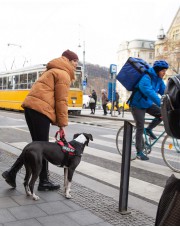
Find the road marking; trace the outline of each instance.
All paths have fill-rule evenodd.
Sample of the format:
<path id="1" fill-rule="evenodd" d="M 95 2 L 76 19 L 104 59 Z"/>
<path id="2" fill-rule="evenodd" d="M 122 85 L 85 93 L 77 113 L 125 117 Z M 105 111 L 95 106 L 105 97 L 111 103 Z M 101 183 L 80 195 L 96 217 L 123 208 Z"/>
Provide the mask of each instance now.
<path id="1" fill-rule="evenodd" d="M 145 170 L 153 173 L 160 174 L 166 176 L 168 176 L 172 174 L 172 173 L 176 175 L 176 177 L 180 178 L 180 173 L 174 173 L 169 167 L 156 164 L 149 162 L 144 162 L 140 160 L 136 159 L 137 160 L 131 161 L 131 166 L 136 168 Z M 119 163 L 123 162 L 122 161 L 122 157 L 121 155 L 112 153 L 98 149 L 93 148 L 89 147 L 86 147 L 85 152 L 83 153 L 91 155 L 95 157 L 99 157 L 104 159 L 113 161 Z"/>
<path id="2" fill-rule="evenodd" d="M 27 125 L 16 125 L 14 126 L 0 126 L 0 128 L 14 128 L 15 129 L 27 127 Z"/>
<path id="3" fill-rule="evenodd" d="M 10 120 L 21 121 L 25 122 L 25 120 L 23 119 L 19 119 L 5 116 L 0 116 L 1 118 L 5 118 Z"/>
<path id="4" fill-rule="evenodd" d="M 83 161 L 82 160 L 76 170 L 82 173 L 85 174 L 94 178 L 112 185 L 118 187 L 120 186 L 120 173 L 98 166 Z M 159 200 L 161 196 L 164 189 L 164 188 L 135 178 L 130 177 L 129 187 L 129 191 L 133 193 L 154 201 L 159 202 Z"/>
<path id="5" fill-rule="evenodd" d="M 114 140 L 114 142 L 108 142 L 107 140 L 105 141 L 106 140 L 97 139 L 93 139 L 93 143 L 99 145 L 107 147 L 116 149 L 117 150 L 116 144 Z M 149 156 L 160 159 L 162 159 L 162 156 L 160 151 L 155 151 L 153 150 Z M 161 148 L 161 145 L 157 143 L 157 146 L 154 145 L 154 148 Z M 118 151 L 117 152 L 118 154 Z"/>
<path id="6" fill-rule="evenodd" d="M 16 148 L 23 150 L 24 148 L 28 143 L 26 142 L 16 142 L 12 143 L 7 143 L 10 145 Z"/>

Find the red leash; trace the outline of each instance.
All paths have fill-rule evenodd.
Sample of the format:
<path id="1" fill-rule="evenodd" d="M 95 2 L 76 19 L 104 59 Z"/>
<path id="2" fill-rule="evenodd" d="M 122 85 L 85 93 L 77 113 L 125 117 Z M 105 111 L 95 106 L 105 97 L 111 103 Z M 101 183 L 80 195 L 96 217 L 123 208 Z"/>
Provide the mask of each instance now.
<path id="1" fill-rule="evenodd" d="M 60 129 L 60 130 L 56 132 L 55 137 L 56 141 L 60 141 L 67 142 L 65 138 L 65 133 L 63 129 Z M 59 139 L 58 137 L 59 135 Z"/>

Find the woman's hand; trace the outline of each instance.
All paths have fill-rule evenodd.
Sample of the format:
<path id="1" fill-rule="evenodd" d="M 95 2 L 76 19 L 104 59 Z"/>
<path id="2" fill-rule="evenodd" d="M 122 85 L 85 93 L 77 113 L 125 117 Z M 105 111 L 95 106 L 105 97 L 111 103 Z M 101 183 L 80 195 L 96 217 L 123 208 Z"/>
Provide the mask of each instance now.
<path id="1" fill-rule="evenodd" d="M 64 128 L 62 127 L 60 127 L 59 130 L 60 134 L 60 138 L 64 138 L 65 136 Z"/>

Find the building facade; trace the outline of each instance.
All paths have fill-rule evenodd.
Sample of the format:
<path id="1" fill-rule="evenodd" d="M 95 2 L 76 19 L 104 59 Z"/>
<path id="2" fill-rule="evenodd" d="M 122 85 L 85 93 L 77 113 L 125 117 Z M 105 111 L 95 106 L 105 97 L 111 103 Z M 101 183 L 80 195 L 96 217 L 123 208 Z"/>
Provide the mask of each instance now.
<path id="1" fill-rule="evenodd" d="M 119 46 L 118 53 L 117 51 L 118 58 L 117 62 L 118 70 L 119 71 L 125 63 L 129 57 L 141 58 L 151 65 L 152 65 L 154 61 L 155 49 L 155 41 L 151 40 L 135 39 L 136 40 L 122 42 Z M 116 89 L 120 95 L 121 99 L 121 101 L 126 102 L 130 95 L 130 91 L 129 93 L 117 80 L 116 85 Z"/>
<path id="2" fill-rule="evenodd" d="M 165 80 L 167 82 L 168 78 L 176 74 L 180 74 L 180 6 L 166 34 L 164 33 L 164 29 L 161 27 L 157 36 L 157 40 L 155 41 L 151 40 L 147 40 L 135 39 L 136 40 L 122 42 L 119 47 L 117 54 L 117 58 L 118 71 L 120 70 L 129 57 L 134 57 L 141 58 L 151 65 L 152 65 L 155 60 L 159 60 L 164 59 L 169 63 L 169 68 L 166 73 Z M 116 84 L 117 89 L 123 102 L 127 101 L 130 94 L 117 80 Z"/>
<path id="3" fill-rule="evenodd" d="M 179 8 L 174 18 L 166 35 L 158 35 L 158 39 L 155 43 L 155 60 L 164 59 L 169 63 L 170 67 L 167 72 L 165 80 L 166 78 L 166 80 L 171 76 L 180 73 L 180 8 Z M 163 31 L 161 31 L 161 34 L 163 34 Z"/>

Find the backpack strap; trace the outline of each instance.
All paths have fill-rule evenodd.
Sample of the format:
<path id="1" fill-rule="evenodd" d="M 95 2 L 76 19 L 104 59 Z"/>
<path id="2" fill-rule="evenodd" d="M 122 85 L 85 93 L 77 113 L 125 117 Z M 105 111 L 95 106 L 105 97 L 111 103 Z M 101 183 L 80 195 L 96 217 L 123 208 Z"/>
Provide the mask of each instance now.
<path id="1" fill-rule="evenodd" d="M 140 91 L 139 87 L 137 88 L 135 88 L 131 94 L 129 98 L 126 102 L 126 104 L 131 104 L 131 102 L 134 96 L 137 91 Z"/>

